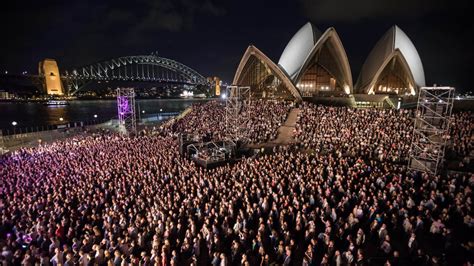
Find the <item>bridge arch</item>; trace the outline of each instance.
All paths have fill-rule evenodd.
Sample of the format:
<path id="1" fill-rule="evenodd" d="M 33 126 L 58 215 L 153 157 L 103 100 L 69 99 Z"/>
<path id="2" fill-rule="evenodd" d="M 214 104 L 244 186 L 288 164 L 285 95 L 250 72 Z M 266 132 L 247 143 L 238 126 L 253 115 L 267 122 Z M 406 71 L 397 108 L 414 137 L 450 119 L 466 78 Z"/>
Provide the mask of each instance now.
<path id="1" fill-rule="evenodd" d="M 153 55 L 124 56 L 92 64 L 66 71 L 62 76 L 66 81 L 71 84 L 69 93 L 73 95 L 79 91 L 87 82 L 94 81 L 130 81 L 169 82 L 193 85 L 207 85 L 207 79 L 195 70 L 177 61 L 152 54 Z"/>

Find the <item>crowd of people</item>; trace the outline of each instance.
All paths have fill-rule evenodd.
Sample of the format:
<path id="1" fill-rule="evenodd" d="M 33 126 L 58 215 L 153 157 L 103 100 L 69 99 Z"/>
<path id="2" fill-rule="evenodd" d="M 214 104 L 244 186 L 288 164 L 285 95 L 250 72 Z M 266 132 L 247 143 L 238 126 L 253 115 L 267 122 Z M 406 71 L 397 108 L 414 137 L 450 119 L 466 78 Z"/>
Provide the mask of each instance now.
<path id="1" fill-rule="evenodd" d="M 270 101 L 257 99 L 250 102 L 250 104 L 244 104 L 241 110 L 236 110 L 239 114 L 239 118 L 236 122 L 245 127 L 247 129 L 243 133 L 243 137 L 253 144 L 265 143 L 276 138 L 278 129 L 285 121 L 291 108 L 291 103 L 283 101 Z M 211 101 L 204 104 L 198 104 L 193 106 L 191 111 L 183 118 L 174 123 L 166 127 L 166 132 L 191 134 L 203 138 L 209 135 L 211 140 L 222 140 L 226 132 L 226 107 L 225 102 L 221 101 Z"/>
<path id="2" fill-rule="evenodd" d="M 474 116 L 469 112 L 461 112 L 453 114 L 453 121 L 450 127 L 450 149 L 448 155 L 449 156 L 450 154 L 452 158 L 461 162 L 456 166 L 463 168 L 468 166 L 471 164 L 471 160 L 474 156 L 474 136 L 473 132 L 474 126 Z M 470 170 L 474 170 L 474 169 L 471 165 Z"/>
<path id="3" fill-rule="evenodd" d="M 292 104 L 288 102 L 280 101 L 256 100 L 250 106 L 246 106 L 242 115 L 248 118 L 245 124 L 245 128 L 247 128 L 246 137 L 251 143 L 255 144 L 264 143 L 277 138 L 279 127 L 284 124 L 291 109 Z"/>
<path id="4" fill-rule="evenodd" d="M 360 109 L 341 107 L 320 106 L 309 103 L 304 103 L 300 106 L 300 110 L 294 134 L 296 141 L 300 147 L 322 153 L 335 150 L 341 156 L 354 156 L 358 154 L 362 156 L 395 163 L 405 163 L 408 159 L 414 122 L 415 110 L 402 109 L 398 110 Z M 470 111 L 453 113 L 447 138 L 446 155 L 449 168 L 472 171 L 471 160 L 474 156 L 473 144 L 474 140 L 473 132 L 474 124 L 474 115 Z"/>
<path id="5" fill-rule="evenodd" d="M 170 133 L 174 134 L 179 133 L 196 135 L 202 138 L 204 136 L 210 135 L 215 139 L 222 139 L 225 133 L 225 102 L 221 101 L 211 101 L 201 104 L 194 104 L 187 115 L 173 123 L 168 124 L 165 128 L 166 133 Z"/>
<path id="6" fill-rule="evenodd" d="M 134 137 L 126 137 L 108 132 L 84 135 L 33 148 L 25 148 L 1 157 L 0 166 L 0 262 L 6 265 L 309 265 L 460 265 L 474 262 L 472 236 L 474 225 L 472 206 L 473 174 L 469 173 L 433 176 L 408 171 L 405 165 L 399 163 L 407 151 L 405 138 L 410 135 L 409 111 L 337 108 L 303 105 L 295 134 L 300 144 L 291 146 L 276 147 L 270 152 L 212 169 L 203 169 L 179 154 L 176 132 L 218 133 L 223 106 L 215 101 L 194 108 L 185 117 L 163 128 Z M 275 131 L 285 118 L 291 107 L 285 103 L 262 102 L 250 109 L 255 129 L 250 137 Z M 468 131 L 459 126 L 453 133 L 465 149 L 470 149 Z M 271 133 L 259 140 L 264 141 L 275 136 Z M 261 121 L 271 115 L 273 122 Z"/>
<path id="7" fill-rule="evenodd" d="M 359 155 L 364 157 L 375 158 L 382 161 L 401 162 L 406 160 L 410 147 L 410 143 L 412 139 L 413 123 L 413 111 L 405 109 L 395 110 L 382 110 L 373 108 L 360 109 L 345 107 L 337 107 L 319 106 L 309 103 L 304 103 L 300 108 L 300 114 L 299 114 L 295 131 L 295 138 L 302 148 L 315 150 L 317 152 L 325 152 L 335 150 L 339 155 L 354 156 Z"/>

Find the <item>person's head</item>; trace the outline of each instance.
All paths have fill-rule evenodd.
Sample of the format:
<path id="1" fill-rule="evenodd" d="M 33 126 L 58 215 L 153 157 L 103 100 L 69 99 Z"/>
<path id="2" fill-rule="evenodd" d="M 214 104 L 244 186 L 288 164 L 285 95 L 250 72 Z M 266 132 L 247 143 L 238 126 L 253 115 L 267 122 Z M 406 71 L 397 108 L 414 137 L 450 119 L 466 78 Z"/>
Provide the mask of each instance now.
<path id="1" fill-rule="evenodd" d="M 358 249 L 357 252 L 357 257 L 360 259 L 364 257 L 364 251 L 362 249 Z"/>

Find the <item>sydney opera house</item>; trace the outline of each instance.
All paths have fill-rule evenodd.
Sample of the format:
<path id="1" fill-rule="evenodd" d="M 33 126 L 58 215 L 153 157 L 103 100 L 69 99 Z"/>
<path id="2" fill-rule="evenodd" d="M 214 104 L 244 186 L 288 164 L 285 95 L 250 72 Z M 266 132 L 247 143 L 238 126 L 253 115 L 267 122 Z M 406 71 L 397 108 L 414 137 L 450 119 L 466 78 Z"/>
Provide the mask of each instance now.
<path id="1" fill-rule="evenodd" d="M 287 44 L 277 63 L 274 62 L 255 46 L 250 45 L 245 52 L 235 73 L 233 84 L 241 86 L 250 86 L 255 97 L 294 99 L 298 101 L 325 96 L 366 99 L 372 102 L 382 102 L 392 97 L 410 99 L 417 94 L 417 89 L 425 84 L 424 72 L 421 60 L 415 46 L 404 32 L 397 26 L 391 27 L 380 39 L 371 51 L 361 69 L 356 82 L 354 83 L 349 60 L 339 36 L 334 28 L 329 28 L 323 33 L 316 28 L 313 24 L 309 22 L 299 29 Z"/>

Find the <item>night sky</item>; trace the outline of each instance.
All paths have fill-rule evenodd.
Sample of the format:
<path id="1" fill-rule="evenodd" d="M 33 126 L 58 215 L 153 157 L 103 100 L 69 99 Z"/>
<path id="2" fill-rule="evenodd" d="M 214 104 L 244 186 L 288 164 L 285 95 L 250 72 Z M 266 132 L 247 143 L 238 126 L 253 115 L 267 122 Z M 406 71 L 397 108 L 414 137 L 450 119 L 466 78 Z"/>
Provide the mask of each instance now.
<path id="1" fill-rule="evenodd" d="M 469 1 L 453 0 L 449 1 L 429 0 L 420 1 L 406 0 L 323 0 L 263 1 L 237 0 L 233 1 L 199 0 L 167 0 L 103 1 L 97 0 L 63 1 L 10 1 L 3 3 L 0 12 L 0 20 L 2 28 L 2 39 L 0 43 L 0 71 L 37 73 L 38 61 L 49 57 L 57 60 L 61 70 L 84 65 L 119 56 L 149 54 L 155 51 L 161 56 L 177 60 L 195 69 L 205 76 L 218 76 L 227 82 L 231 82 L 240 59 L 249 44 L 254 44 L 272 59 L 276 61 L 293 34 L 308 21 L 312 22 L 322 31 L 331 26 L 335 27 L 344 45 L 351 64 L 354 84 L 364 60 L 376 42 L 395 23 L 411 38 L 418 50 L 424 66 L 427 84 L 450 85 L 461 91 L 473 90 L 471 79 L 474 71 L 474 25 L 472 21 L 473 11 L 467 8 Z"/>

